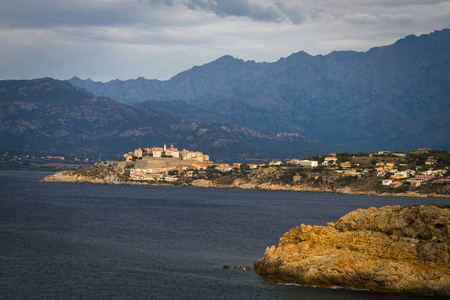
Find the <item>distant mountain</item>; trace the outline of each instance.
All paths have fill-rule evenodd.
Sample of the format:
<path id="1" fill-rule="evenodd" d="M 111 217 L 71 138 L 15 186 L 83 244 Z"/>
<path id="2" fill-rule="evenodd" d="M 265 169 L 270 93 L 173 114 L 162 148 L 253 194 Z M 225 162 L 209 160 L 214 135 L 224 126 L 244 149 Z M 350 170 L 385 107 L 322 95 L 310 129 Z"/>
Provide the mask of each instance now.
<path id="1" fill-rule="evenodd" d="M 393 45 L 374 48 L 366 52 L 340 51 L 325 55 L 311 56 L 304 52 L 299 52 L 273 63 L 246 62 L 226 56 L 208 64 L 185 71 L 167 81 L 147 80 L 142 78 L 123 82 L 118 80 L 105 83 L 82 81 L 76 78 L 69 80 L 76 85 L 83 87 L 97 95 L 114 97 L 125 102 L 138 102 L 150 99 L 162 101 L 181 100 L 196 106 L 203 111 L 215 114 L 222 120 L 267 132 L 299 132 L 329 145 L 336 151 L 356 152 L 383 149 L 412 149 L 421 146 L 450 149 L 450 39 L 450 30 L 446 29 L 417 37 L 412 35 L 398 41 Z M 188 117 L 184 111 L 177 111 L 173 106 L 164 110 Z"/>
<path id="2" fill-rule="evenodd" d="M 68 80 L 72 84 L 92 92 L 98 96 L 110 97 L 118 100 L 124 103 L 134 103 L 149 100 L 182 100 L 187 101 L 195 99 L 203 95 L 223 88 L 240 84 L 242 81 L 257 75 L 270 65 L 266 63 L 256 63 L 252 61 L 245 62 L 227 55 L 222 57 L 215 61 L 200 67 L 196 66 L 175 76 L 168 81 L 150 80 L 141 77 L 124 81 L 116 79 L 105 83 L 92 81 L 91 79 L 84 80 L 74 77 Z"/>
<path id="3" fill-rule="evenodd" d="M 98 97 L 65 81 L 60 81 L 49 78 L 30 80 L 10 80 L 0 81 L 0 148 L 67 153 L 83 153 L 100 154 L 112 157 L 125 153 L 139 147 L 160 146 L 173 143 L 176 147 L 199 151 L 209 154 L 214 161 L 249 161 L 292 158 L 329 150 L 319 143 L 300 136 L 284 136 L 260 133 L 246 127 L 208 122 L 190 122 L 178 116 L 143 107 L 128 105 L 109 98 Z"/>
<path id="4" fill-rule="evenodd" d="M 199 122 L 212 122 L 229 123 L 229 121 L 224 117 L 212 112 L 204 110 L 194 105 L 188 103 L 181 100 L 160 101 L 154 100 L 149 100 L 133 104 L 143 107 L 145 107 L 165 112 L 181 116 L 185 119 L 190 121 Z"/>

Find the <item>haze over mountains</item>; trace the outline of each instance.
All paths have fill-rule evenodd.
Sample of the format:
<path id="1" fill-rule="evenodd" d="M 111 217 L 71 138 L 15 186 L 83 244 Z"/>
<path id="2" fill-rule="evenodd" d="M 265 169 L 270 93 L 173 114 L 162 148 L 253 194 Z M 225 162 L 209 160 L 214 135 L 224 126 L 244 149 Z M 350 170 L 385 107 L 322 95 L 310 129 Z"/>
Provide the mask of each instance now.
<path id="1" fill-rule="evenodd" d="M 273 63 L 258 63 L 225 56 L 208 64 L 185 71 L 167 81 L 149 80 L 142 78 L 124 81 L 115 80 L 104 83 L 72 78 L 70 82 L 99 96 L 107 96 L 126 103 L 139 103 L 143 106 L 177 114 L 191 121 L 216 121 L 233 123 L 264 132 L 297 132 L 331 147 L 335 151 L 355 152 L 388 149 L 411 149 L 423 146 L 450 149 L 450 29 L 445 29 L 426 35 L 406 37 L 389 46 L 374 48 L 366 52 L 340 51 L 325 55 L 311 56 L 304 52 L 299 52 Z"/>
<path id="2" fill-rule="evenodd" d="M 185 148 L 200 151 L 209 154 L 214 161 L 256 161 L 271 158 L 284 159 L 288 157 L 297 157 L 319 152 L 325 149 L 320 143 L 300 136 L 278 136 L 274 134 L 264 134 L 242 126 L 207 122 L 192 122 L 171 114 L 147 108 L 123 104 L 111 98 L 96 97 L 91 93 L 72 85 L 66 81 L 60 81 L 50 78 L 30 80 L 10 80 L 0 81 L 0 149 L 43 151 L 65 153 L 80 153 L 99 154 L 112 157 L 131 151 L 138 147 L 161 146 L 165 144 L 172 144 L 181 149 Z"/>

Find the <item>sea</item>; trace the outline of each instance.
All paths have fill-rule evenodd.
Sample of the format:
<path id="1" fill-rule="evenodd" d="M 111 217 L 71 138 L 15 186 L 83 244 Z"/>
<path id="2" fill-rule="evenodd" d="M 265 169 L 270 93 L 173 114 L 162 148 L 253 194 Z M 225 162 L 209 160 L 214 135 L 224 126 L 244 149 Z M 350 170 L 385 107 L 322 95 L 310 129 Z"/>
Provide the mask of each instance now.
<path id="1" fill-rule="evenodd" d="M 450 204 L 448 199 L 389 197 L 311 193 L 214 189 L 161 186 L 103 185 L 48 183 L 36 182 L 50 173 L 32 172 L 0 172 L 0 299 L 356 299 L 439 299 L 439 297 L 389 294 L 338 288 L 328 289 L 290 284 L 265 284 L 266 278 L 253 272 L 253 262 L 262 257 L 267 246 L 278 245 L 279 238 L 290 229 L 302 224 L 325 225 L 356 209 L 389 205 L 432 204 Z M 233 266 L 251 266 L 251 271 L 234 269 Z M 230 265 L 231 269 L 224 269 L 223 265 Z"/>

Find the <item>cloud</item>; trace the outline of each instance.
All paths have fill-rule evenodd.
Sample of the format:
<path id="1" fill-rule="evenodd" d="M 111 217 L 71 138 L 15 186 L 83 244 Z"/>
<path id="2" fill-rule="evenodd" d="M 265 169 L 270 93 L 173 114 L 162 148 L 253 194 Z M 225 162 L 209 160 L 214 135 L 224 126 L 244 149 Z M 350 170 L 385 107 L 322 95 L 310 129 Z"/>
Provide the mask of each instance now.
<path id="1" fill-rule="evenodd" d="M 61 79 L 66 79 L 76 75 L 82 78 L 91 77 L 98 80 L 135 78 L 141 76 L 148 78 L 167 79 L 186 69 L 209 62 L 227 54 L 241 59 L 272 62 L 301 50 L 313 55 L 342 50 L 366 51 L 375 46 L 388 45 L 409 34 L 418 35 L 450 27 L 450 0 L 413 0 L 403 1 L 381 0 L 159 0 L 0 0 L 0 79 L 13 78 L 30 78 L 50 76 Z"/>
<path id="2" fill-rule="evenodd" d="M 381 0 L 368 0 L 364 1 L 356 0 L 352 0 L 347 3 L 347 4 L 351 5 L 372 6 L 393 7 L 405 7 L 410 6 L 423 5 L 425 6 L 430 5 L 432 6 L 441 3 L 447 2 L 449 0 L 413 0 L 403 1 Z"/>
<path id="3" fill-rule="evenodd" d="M 254 3 L 252 3 L 247 0 L 187 0 L 186 5 L 189 9 L 209 11 L 221 17 L 233 16 L 240 17 L 247 17 L 253 20 L 271 22 L 280 22 L 285 18 L 276 7 L 272 5 L 264 6 Z"/>
<path id="4" fill-rule="evenodd" d="M 61 26 L 68 27 L 112 26 L 124 26 L 139 23 L 147 23 L 151 24 L 154 18 L 159 19 L 157 12 L 163 8 L 174 4 L 172 0 L 91 0 L 69 1 L 39 0 L 29 1 L 31 0 L 0 0 L 0 26 L 3 28 L 48 28 Z"/>
<path id="5" fill-rule="evenodd" d="M 303 11 L 300 7 L 294 5 L 286 4 L 286 2 L 278 1 L 274 4 L 292 23 L 297 25 L 302 23 L 304 22 L 306 18 Z"/>
<path id="6" fill-rule="evenodd" d="M 346 15 L 343 19 L 348 22 L 355 23 L 366 24 L 375 23 L 379 21 L 379 18 L 375 16 L 369 14 L 363 13 L 355 13 L 357 14 L 352 14 Z"/>

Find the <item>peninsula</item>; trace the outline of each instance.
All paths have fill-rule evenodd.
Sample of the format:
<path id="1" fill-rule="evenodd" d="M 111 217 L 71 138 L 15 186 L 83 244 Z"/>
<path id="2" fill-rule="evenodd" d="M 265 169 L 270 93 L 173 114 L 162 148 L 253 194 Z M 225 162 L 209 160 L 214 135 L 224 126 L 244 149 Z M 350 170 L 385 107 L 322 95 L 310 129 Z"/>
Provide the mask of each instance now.
<path id="1" fill-rule="evenodd" d="M 139 148 L 124 154 L 122 160 L 100 163 L 74 171 L 63 171 L 46 177 L 42 182 L 59 182 L 109 184 L 176 185 L 200 187 L 319 192 L 349 194 L 390 195 L 422 197 L 450 197 L 450 180 L 449 176 L 450 154 L 445 150 L 435 150 L 424 148 L 408 152 L 398 151 L 381 151 L 370 153 L 333 153 L 326 155 L 311 156 L 301 159 L 278 160 L 259 164 L 228 163 L 214 163 L 207 154 L 198 151 L 182 150 L 164 145 L 160 147 Z"/>

